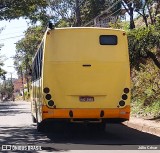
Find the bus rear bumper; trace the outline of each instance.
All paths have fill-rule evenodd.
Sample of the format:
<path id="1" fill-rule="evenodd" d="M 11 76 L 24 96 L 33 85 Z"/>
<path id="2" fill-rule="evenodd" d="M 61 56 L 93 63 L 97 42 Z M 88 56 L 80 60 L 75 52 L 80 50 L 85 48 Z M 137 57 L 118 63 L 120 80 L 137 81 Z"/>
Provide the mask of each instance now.
<path id="1" fill-rule="evenodd" d="M 128 105 L 123 108 L 97 108 L 83 109 L 85 108 L 77 109 L 76 108 L 70 109 L 50 109 L 46 106 L 43 106 L 42 113 L 42 120 L 51 119 L 56 119 L 63 120 L 61 119 L 68 120 L 71 122 L 82 122 L 86 120 L 88 121 L 99 122 L 103 121 L 110 122 L 122 122 L 128 120 L 129 120 L 130 114 L 130 106 Z"/>

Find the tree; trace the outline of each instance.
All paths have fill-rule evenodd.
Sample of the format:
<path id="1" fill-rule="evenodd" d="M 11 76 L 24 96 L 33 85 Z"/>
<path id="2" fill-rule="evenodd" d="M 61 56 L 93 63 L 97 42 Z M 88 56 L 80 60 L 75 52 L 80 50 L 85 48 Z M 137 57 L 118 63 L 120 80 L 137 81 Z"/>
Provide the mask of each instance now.
<path id="1" fill-rule="evenodd" d="M 144 63 L 148 58 L 152 59 L 155 65 L 160 69 L 160 60 L 158 55 L 160 54 L 159 52 L 160 36 L 160 31 L 158 22 L 156 26 L 150 26 L 145 28 L 143 27 L 138 28 L 131 31 L 129 31 L 128 36 L 129 43 L 130 59 L 131 63 L 131 67 L 136 67 L 138 70 L 139 68 L 140 63 Z"/>
<path id="2" fill-rule="evenodd" d="M 123 6 L 128 14 L 129 14 L 130 18 L 130 29 L 134 29 L 135 28 L 134 17 L 133 19 L 134 12 L 136 12 L 141 16 L 142 16 L 146 26 L 148 27 L 148 17 L 150 17 L 151 23 L 152 24 L 156 23 L 155 22 L 155 20 L 154 20 L 158 13 L 158 11 L 160 7 L 160 1 L 158 0 L 132 0 L 134 1 L 127 0 L 123 0 L 122 3 Z M 153 4 L 156 4 L 154 8 L 153 9 Z"/>
<path id="3" fill-rule="evenodd" d="M 83 24 L 87 24 L 86 23 L 91 21 L 92 20 L 96 17 L 102 14 L 108 9 L 109 9 L 108 12 L 105 13 L 105 15 L 111 15 L 109 14 L 115 15 L 120 13 L 121 11 L 121 2 L 117 3 L 117 0 L 109 1 L 111 0 L 87 0 L 89 1 L 85 1 L 83 8 L 81 10 Z M 116 2 L 117 4 L 115 6 L 110 9 L 109 8 L 115 4 Z"/>
<path id="4" fill-rule="evenodd" d="M 0 93 L 2 93 L 2 100 L 4 95 L 8 96 L 4 98 L 12 98 L 13 94 L 14 88 L 12 81 L 12 80 L 7 79 L 9 80 L 4 79 L 3 84 L 0 84 Z"/>
<path id="5" fill-rule="evenodd" d="M 105 10 L 105 4 L 106 6 L 105 1 L 105 0 L 104 1 L 94 0 L 87 0 L 89 1 L 85 1 L 84 5 L 81 11 L 82 13 L 81 12 L 82 16 L 82 23 L 84 24 L 90 21 L 95 18 L 95 17 L 101 13 L 101 11 Z"/>
<path id="6" fill-rule="evenodd" d="M 147 9 L 147 5 L 149 8 L 148 1 L 146 0 L 142 1 L 142 0 L 141 1 L 137 1 L 135 4 L 135 12 L 136 12 L 141 16 L 142 16 L 145 23 L 146 27 L 148 27 L 148 21 L 147 20 L 148 16 Z"/>
<path id="7" fill-rule="evenodd" d="M 14 64 L 20 76 L 21 73 L 19 67 L 20 67 L 20 65 L 23 70 L 23 72 L 29 72 L 29 69 L 32 62 L 32 59 L 36 52 L 41 41 L 43 37 L 44 31 L 44 27 L 38 26 L 33 26 L 28 28 L 25 33 L 25 37 L 21 39 L 21 40 L 16 43 L 16 53 L 14 57 Z"/>
<path id="8" fill-rule="evenodd" d="M 0 77 L 2 77 L 4 79 L 6 72 L 6 71 L 2 69 L 2 66 L 4 65 L 3 62 L 3 58 L 5 57 L 0 55 Z M 1 52 L 1 48 L 3 47 L 3 44 L 0 44 L 0 50 Z M 0 34 L 3 29 L 2 27 L 0 30 Z"/>
<path id="9" fill-rule="evenodd" d="M 43 26 L 33 26 L 28 28 L 25 33 L 25 37 L 21 39 L 21 40 L 17 42 L 16 47 L 16 53 L 14 57 L 14 64 L 19 76 L 22 78 L 25 77 L 27 82 L 27 86 L 28 92 L 29 94 L 29 74 L 31 67 L 32 63 L 32 59 L 34 56 L 43 37 L 44 32 L 44 28 L 41 27 Z"/>
<path id="10" fill-rule="evenodd" d="M 63 20 L 65 22 L 69 23 L 69 26 L 72 26 L 74 24 L 73 17 L 74 19 L 75 9 L 75 0 L 50 0 L 49 5 L 50 18 L 53 22 L 53 24 L 54 22 L 57 26 L 59 22 Z"/>
<path id="11" fill-rule="evenodd" d="M 48 18 L 46 14 L 47 14 L 47 9 L 48 4 L 46 0 L 35 0 L 37 1 L 29 0 L 1 0 L 0 3 L 0 20 L 8 20 L 15 19 L 21 17 L 29 18 L 30 19 L 34 22 L 36 22 L 38 20 L 44 21 L 45 20 Z"/>
<path id="12" fill-rule="evenodd" d="M 1 56 L 0 58 L 0 77 L 4 80 L 5 79 L 6 71 L 3 69 L 2 68 L 3 64 L 4 65 L 2 61 L 1 60 Z"/>
<path id="13" fill-rule="evenodd" d="M 136 7 L 135 12 L 136 12 L 141 16 L 142 16 L 146 26 L 147 28 L 149 24 L 148 21 L 149 21 L 148 18 L 149 16 L 151 24 L 153 25 L 155 23 L 155 19 L 154 19 L 156 14 L 154 12 L 152 9 L 153 3 L 154 5 L 155 0 L 140 0 L 142 1 L 137 1 L 135 7 Z M 157 6 L 156 9 L 157 11 Z"/>
<path id="14" fill-rule="evenodd" d="M 52 13 L 52 17 L 53 15 L 54 17 L 55 18 L 51 17 L 51 19 L 53 18 L 54 23 L 58 23 L 57 24 L 61 21 L 65 22 L 69 24 L 69 26 L 81 26 L 81 8 L 84 3 L 87 0 L 51 0 L 50 3 L 50 10 L 52 10 L 50 14 Z"/>
<path id="15" fill-rule="evenodd" d="M 147 9 L 151 22 L 152 25 L 156 23 L 156 17 L 158 14 L 159 12 L 160 14 L 159 8 L 160 10 L 160 1 L 158 0 L 146 0 Z"/>
<path id="16" fill-rule="evenodd" d="M 81 26 L 81 18 L 80 5 L 80 0 L 75 0 L 75 8 L 76 20 L 75 25 L 78 26 L 76 27 Z"/>
<path id="17" fill-rule="evenodd" d="M 66 25 L 73 26 L 82 26 L 86 23 L 90 21 L 98 15 L 102 13 L 101 12 L 105 10 L 116 2 L 117 0 L 110 1 L 108 0 L 54 0 L 50 1 L 50 7 L 52 15 L 53 17 L 54 15 L 54 19 L 53 21 L 57 24 L 55 25 L 59 27 L 61 24 L 61 23 L 65 23 L 65 27 Z M 115 13 L 120 13 L 121 3 L 118 3 L 117 5 L 110 10 L 110 12 Z M 118 10 L 120 11 L 117 11 Z M 59 24 L 60 22 L 60 25 Z"/>
<path id="18" fill-rule="evenodd" d="M 130 29 L 134 29 L 135 28 L 134 17 L 133 19 L 134 11 L 134 6 L 135 2 L 133 1 L 127 0 L 123 0 L 122 3 L 123 6 L 130 17 Z"/>

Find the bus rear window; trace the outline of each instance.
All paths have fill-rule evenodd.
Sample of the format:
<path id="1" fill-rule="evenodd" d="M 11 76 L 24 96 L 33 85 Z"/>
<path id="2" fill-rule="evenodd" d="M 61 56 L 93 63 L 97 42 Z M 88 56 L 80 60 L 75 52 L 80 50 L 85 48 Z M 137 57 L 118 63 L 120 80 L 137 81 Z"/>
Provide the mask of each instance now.
<path id="1" fill-rule="evenodd" d="M 102 35 L 99 37 L 100 45 L 117 45 L 117 40 L 118 42 L 117 37 L 116 35 L 115 35 Z"/>

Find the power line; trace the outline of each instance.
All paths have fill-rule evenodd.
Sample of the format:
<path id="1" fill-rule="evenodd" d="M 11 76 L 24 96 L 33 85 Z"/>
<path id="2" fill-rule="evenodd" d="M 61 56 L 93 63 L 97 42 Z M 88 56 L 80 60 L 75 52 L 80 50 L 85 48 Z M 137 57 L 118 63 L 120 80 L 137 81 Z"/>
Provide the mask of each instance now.
<path id="1" fill-rule="evenodd" d="M 20 35 L 18 36 L 10 37 L 2 39 L 0 39 L 0 41 L 11 39 L 21 37 L 25 35 Z"/>
<path id="2" fill-rule="evenodd" d="M 121 8 L 112 13 L 108 16 L 104 19 L 106 19 L 110 17 L 114 14 L 121 10 Z M 131 3 L 133 2 L 131 1 L 126 4 L 127 5 Z"/>
<path id="3" fill-rule="evenodd" d="M 18 29 L 26 27 L 26 26 L 18 26 L 20 27 L 16 26 L 18 27 L 11 27 L 11 29 Z M 29 26 L 27 26 L 27 27 L 28 27 Z"/>
<path id="4" fill-rule="evenodd" d="M 11 27 L 12 31 L 14 29 L 18 29 L 26 27 L 27 26 L 18 26 L 20 27 L 16 26 L 15 27 Z M 9 27 L 9 25 L 3 25 L 5 26 L 1 26 L 0 28 L 4 28 L 5 31 L 5 28 Z"/>
<path id="5" fill-rule="evenodd" d="M 90 24 L 91 22 L 92 24 L 92 20 L 93 21 L 97 18 L 108 12 L 110 10 L 117 4 L 121 1 L 123 0 L 119 0 L 112 5 L 112 6 L 105 10 L 100 14 L 86 24 L 83 26 L 86 26 Z"/>
<path id="6" fill-rule="evenodd" d="M 88 24 L 84 26 L 86 26 L 92 22 L 93 21 L 95 21 L 93 20 L 108 12 L 111 8 L 115 6 L 115 5 L 121 1 L 123 0 L 120 0 L 116 2 L 116 4 L 114 4 L 109 8 L 99 15 L 97 16 L 93 19 L 91 21 L 87 23 Z M 107 19 L 113 15 L 114 14 L 121 10 L 121 8 L 112 13 L 108 16 L 104 19 Z M 132 0 L 125 5 L 127 5 L 133 2 L 133 0 Z M 113 5 L 114 5 L 114 6 L 113 6 Z"/>
<path id="7" fill-rule="evenodd" d="M 21 33 L 25 32 L 23 31 L 16 31 L 18 32 L 8 33 L 4 33 L 3 35 L 3 31 L 1 35 L 0 33 L 0 37 L 7 35 L 11 35 Z"/>

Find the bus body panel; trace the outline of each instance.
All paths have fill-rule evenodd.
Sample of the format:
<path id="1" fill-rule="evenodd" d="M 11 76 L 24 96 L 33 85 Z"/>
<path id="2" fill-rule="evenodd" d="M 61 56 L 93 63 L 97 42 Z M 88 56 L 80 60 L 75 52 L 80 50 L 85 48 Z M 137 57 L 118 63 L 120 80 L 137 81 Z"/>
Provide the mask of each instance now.
<path id="1" fill-rule="evenodd" d="M 42 83 L 41 81 L 43 80 L 39 79 L 35 80 L 37 81 L 32 82 L 32 83 L 31 87 L 32 85 L 31 92 L 32 92 L 31 97 L 32 95 L 31 100 L 32 100 L 31 109 L 32 114 L 37 121 L 40 122 L 42 121 L 42 115 L 43 117 L 42 110 L 42 104 L 43 106 L 42 102 L 45 100 L 43 100 L 42 89 L 41 91 L 42 87 Z"/>
<path id="2" fill-rule="evenodd" d="M 128 76 L 126 72 L 128 71 L 127 63 L 106 63 L 108 62 L 103 63 L 89 62 L 92 66 L 88 68 L 82 66 L 84 63 L 60 63 L 48 62 L 47 66 L 48 65 L 53 65 L 46 70 L 49 72 L 53 72 L 48 75 L 46 81 L 45 86 L 50 88 L 50 92 L 57 108 L 113 108 L 117 107 L 123 93 L 124 88 L 129 86 L 126 81 Z M 79 99 L 80 96 L 89 96 L 94 97 L 94 102 L 80 102 Z"/>
<path id="3" fill-rule="evenodd" d="M 52 100 L 55 102 L 56 108 L 113 108 L 117 107 L 123 93 L 124 88 L 130 88 L 129 75 L 130 72 L 129 67 L 129 63 L 127 43 L 127 38 L 123 31 L 113 30 L 109 29 L 83 28 L 76 29 L 76 28 L 70 29 L 58 29 L 50 31 L 46 38 L 46 44 L 48 44 L 45 48 L 45 55 L 44 59 L 46 64 L 44 66 L 44 86 L 49 88 L 52 96 Z M 118 38 L 118 45 L 100 45 L 99 38 L 102 35 L 116 35 Z M 81 96 L 87 96 L 94 97 L 94 102 L 80 102 L 79 97 Z M 129 100 L 127 100 L 125 105 L 129 105 Z"/>
<path id="4" fill-rule="evenodd" d="M 43 120 L 51 118 L 52 119 L 104 119 L 118 119 L 118 118 L 122 119 L 129 120 L 130 114 L 130 106 L 128 105 L 122 108 L 100 108 L 102 109 L 97 108 L 81 109 L 73 108 L 75 109 L 65 109 L 67 108 L 61 109 L 48 109 L 48 107 L 47 106 L 43 106 L 43 112 L 44 112 L 43 116 Z M 70 111 L 72 111 L 73 115 L 73 117 L 70 116 Z M 102 117 L 101 114 L 102 110 L 104 113 L 104 115 Z"/>
<path id="5" fill-rule="evenodd" d="M 36 107 L 31 106 L 36 109 L 38 122 L 40 122 L 49 119 L 70 119 L 70 121 L 73 119 L 120 119 L 129 120 L 130 112 L 130 91 L 126 94 L 124 92 L 124 88 L 130 89 L 130 76 L 129 59 L 128 50 L 127 37 L 124 31 L 104 28 L 64 28 L 60 29 L 55 29 L 47 31 L 44 37 L 44 43 L 42 72 L 42 76 L 39 83 L 40 95 L 36 94 L 39 100 L 36 100 Z M 117 36 L 118 42 L 116 45 L 100 45 L 100 36 L 106 36 L 104 35 Z M 122 95 L 127 95 L 124 106 L 120 106 L 119 102 L 122 101 Z M 82 101 L 81 98 L 86 97 L 92 98 L 92 101 Z M 48 104 L 52 99 L 55 105 L 51 108 Z M 44 88 L 49 88 L 49 93 L 44 93 Z M 35 88 L 36 84 L 32 82 L 33 88 Z M 50 99 L 45 98 L 49 95 L 51 95 Z M 72 112 L 73 116 L 69 114 Z M 35 111 L 33 110 L 35 117 Z"/>

